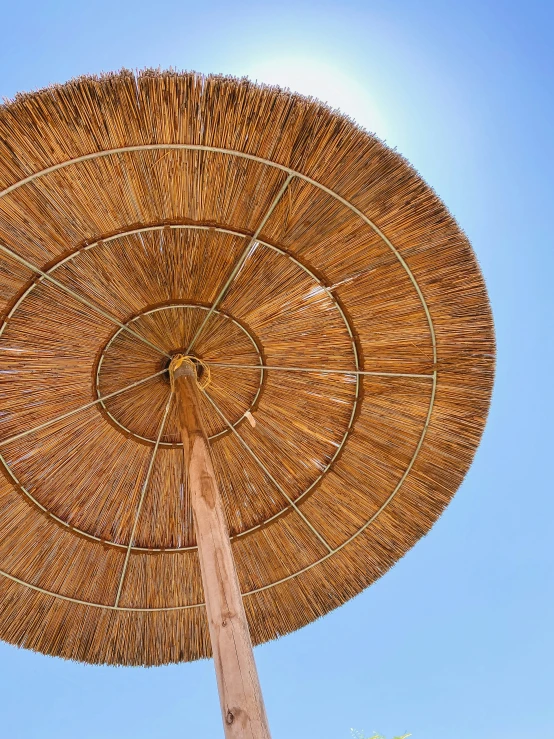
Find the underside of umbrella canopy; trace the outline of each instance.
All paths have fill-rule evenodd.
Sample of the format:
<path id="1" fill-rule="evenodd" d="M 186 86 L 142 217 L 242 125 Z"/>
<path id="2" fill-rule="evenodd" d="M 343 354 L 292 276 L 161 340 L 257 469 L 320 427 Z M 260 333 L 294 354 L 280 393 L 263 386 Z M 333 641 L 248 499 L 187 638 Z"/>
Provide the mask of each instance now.
<path id="1" fill-rule="evenodd" d="M 170 358 L 183 353 L 201 360 L 209 377 L 200 402 L 253 642 L 260 643 L 295 630 L 345 602 L 381 576 L 434 524 L 467 473 L 485 423 L 495 370 L 493 324 L 483 279 L 468 241 L 435 194 L 397 153 L 347 119 L 319 102 L 244 80 L 188 74 L 125 71 L 100 78 L 84 78 L 15 99 L 0 109 L 0 461 L 0 639 L 49 654 L 95 663 L 156 665 L 200 658 L 211 654 L 203 591 L 176 404 L 171 401 Z"/>

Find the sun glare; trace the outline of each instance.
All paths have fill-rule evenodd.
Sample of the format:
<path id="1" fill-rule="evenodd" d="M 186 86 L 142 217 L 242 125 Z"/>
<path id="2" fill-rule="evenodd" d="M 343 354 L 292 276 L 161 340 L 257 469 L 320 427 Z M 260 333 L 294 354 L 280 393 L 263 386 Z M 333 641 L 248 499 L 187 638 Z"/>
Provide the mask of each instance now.
<path id="1" fill-rule="evenodd" d="M 386 127 L 384 119 L 377 109 L 366 88 L 357 80 L 348 73 L 325 62 L 315 59 L 286 57 L 257 62 L 249 72 L 249 76 L 259 82 L 277 84 L 282 87 L 289 88 L 293 91 L 318 98 L 352 118 L 366 129 L 375 133 L 382 138 L 386 138 Z"/>

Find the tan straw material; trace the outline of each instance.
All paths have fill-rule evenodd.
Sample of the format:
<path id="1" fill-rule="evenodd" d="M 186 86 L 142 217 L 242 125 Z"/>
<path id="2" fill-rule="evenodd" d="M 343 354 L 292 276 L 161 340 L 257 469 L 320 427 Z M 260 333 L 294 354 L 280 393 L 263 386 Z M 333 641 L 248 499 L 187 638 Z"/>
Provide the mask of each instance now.
<path id="1" fill-rule="evenodd" d="M 243 80 L 190 73 L 122 72 L 97 78 L 87 77 L 15 99 L 0 108 L 0 312 L 0 639 L 41 652 L 93 663 L 152 665 L 202 658 L 211 653 L 188 486 L 184 480 L 181 438 L 169 374 L 169 360 L 180 353 L 195 359 L 205 423 L 253 643 L 260 643 L 300 628 L 347 601 L 381 576 L 431 528 L 466 475 L 485 425 L 493 381 L 495 349 L 492 320 L 484 282 L 470 244 L 441 201 L 403 158 L 346 118 L 317 101 Z"/>

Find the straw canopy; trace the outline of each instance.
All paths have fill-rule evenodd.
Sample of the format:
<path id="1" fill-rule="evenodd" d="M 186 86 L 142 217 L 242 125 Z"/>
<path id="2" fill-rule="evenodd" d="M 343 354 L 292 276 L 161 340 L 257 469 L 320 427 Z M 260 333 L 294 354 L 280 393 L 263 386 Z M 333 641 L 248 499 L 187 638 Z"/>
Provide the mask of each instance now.
<path id="1" fill-rule="evenodd" d="M 493 326 L 485 286 L 469 242 L 439 199 L 403 158 L 346 118 L 317 101 L 243 80 L 190 73 L 124 72 L 99 78 L 84 78 L 15 99 L 0 109 L 0 465 L 0 639 L 49 654 L 94 663 L 155 665 L 205 657 L 211 653 L 193 521 L 177 415 L 167 368 L 176 353 L 194 357 L 204 379 L 201 402 L 253 643 L 261 643 L 297 629 L 344 603 L 380 577 L 434 524 L 467 473 L 486 420 L 495 368 Z"/>

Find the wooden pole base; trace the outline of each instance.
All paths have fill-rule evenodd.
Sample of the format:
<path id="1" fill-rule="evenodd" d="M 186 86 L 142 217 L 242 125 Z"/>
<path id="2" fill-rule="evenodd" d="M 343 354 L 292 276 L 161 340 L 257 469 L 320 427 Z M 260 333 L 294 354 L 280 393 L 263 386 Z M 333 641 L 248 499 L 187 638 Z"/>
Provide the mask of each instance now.
<path id="1" fill-rule="evenodd" d="M 220 496 L 213 468 L 207 436 L 202 422 L 195 369 L 186 362 L 175 368 L 173 375 L 173 384 L 179 408 L 180 422 L 186 468 L 188 475 L 209 627 L 226 739 L 271 739 L 239 584 Z"/>

